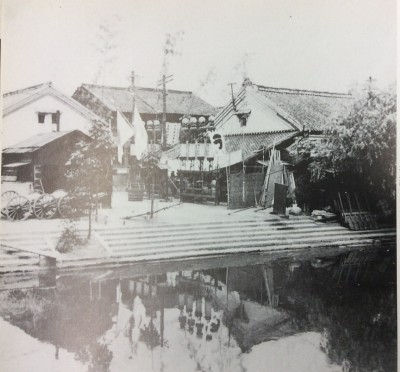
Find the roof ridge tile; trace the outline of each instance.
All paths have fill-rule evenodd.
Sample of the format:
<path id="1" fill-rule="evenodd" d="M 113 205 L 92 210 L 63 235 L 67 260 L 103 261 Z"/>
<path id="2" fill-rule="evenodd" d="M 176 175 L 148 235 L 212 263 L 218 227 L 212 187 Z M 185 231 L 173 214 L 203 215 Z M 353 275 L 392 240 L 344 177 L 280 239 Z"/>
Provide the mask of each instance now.
<path id="1" fill-rule="evenodd" d="M 332 92 L 324 91 L 309 90 L 301 89 L 286 88 L 274 87 L 269 87 L 255 84 L 259 91 L 264 91 L 276 93 L 287 94 L 291 94 L 306 95 L 327 97 L 346 98 L 350 98 L 354 97 L 351 94 L 347 93 Z"/>
<path id="2" fill-rule="evenodd" d="M 37 89 L 41 87 L 50 87 L 52 86 L 52 82 L 50 81 L 43 83 L 28 87 L 12 91 L 7 92 L 3 94 L 3 97 L 6 97 L 22 93 Z"/>

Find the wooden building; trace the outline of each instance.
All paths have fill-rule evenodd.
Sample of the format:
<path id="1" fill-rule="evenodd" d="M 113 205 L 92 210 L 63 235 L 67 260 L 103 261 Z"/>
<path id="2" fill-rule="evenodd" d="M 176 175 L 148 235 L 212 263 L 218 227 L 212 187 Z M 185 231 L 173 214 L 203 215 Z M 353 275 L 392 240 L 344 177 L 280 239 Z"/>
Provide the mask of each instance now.
<path id="1" fill-rule="evenodd" d="M 295 142 L 296 138 L 304 136 L 312 136 L 318 140 L 331 119 L 348 111 L 353 102 L 352 96 L 347 94 L 277 88 L 268 87 L 255 84 L 246 78 L 241 88 L 217 114 L 213 123 L 212 130 L 221 135 L 223 139 L 226 160 L 223 167 L 219 167 L 225 174 L 228 186 L 225 194 L 220 198 L 228 201 L 228 208 L 239 208 L 255 205 L 260 198 L 265 181 L 269 188 L 268 206 L 270 206 L 273 196 L 275 182 L 286 182 L 298 176 L 304 177 L 301 170 L 293 175 L 293 159 L 288 150 Z M 179 144 L 163 153 L 170 170 L 193 173 L 194 179 L 199 171 L 204 172 L 212 171 L 217 168 L 214 154 L 209 144 L 193 143 Z M 270 157 L 272 147 L 278 163 L 270 178 L 266 180 L 268 169 L 272 164 Z"/>
<path id="2" fill-rule="evenodd" d="M 231 153 L 241 150 L 243 155 L 241 160 L 242 166 L 231 164 L 230 179 L 230 208 L 246 207 L 254 204 L 263 185 L 264 178 L 271 163 L 269 158 L 273 147 L 278 153 L 279 164 L 281 169 L 292 170 L 289 166 L 293 163 L 287 148 L 294 143 L 296 138 L 303 136 L 317 136 L 321 134 L 333 118 L 348 112 L 354 98 L 348 94 L 268 87 L 255 84 L 246 78 L 241 89 L 215 117 L 215 130 L 223 136 L 226 152 Z M 276 182 L 280 182 L 284 175 L 278 176 Z M 273 194 L 273 187 L 268 191 Z"/>
<path id="3" fill-rule="evenodd" d="M 77 88 L 72 97 L 74 99 L 107 121 L 111 123 L 111 128 L 114 136 L 118 136 L 117 123 L 117 112 L 121 112 L 131 122 L 133 106 L 136 106 L 141 117 L 145 124 L 148 133 L 149 141 L 160 142 L 161 131 L 160 127 L 149 124 L 156 120 L 161 121 L 163 110 L 163 103 L 162 90 L 153 88 L 135 87 L 132 94 L 132 88 L 96 85 L 92 84 L 83 84 Z M 190 91 L 168 90 L 166 98 L 166 127 L 167 134 L 166 143 L 170 145 L 178 144 L 182 118 L 187 115 L 198 118 L 203 117 L 207 118 L 215 113 L 215 108 Z M 128 152 L 129 146 L 126 146 Z"/>
<path id="4" fill-rule="evenodd" d="M 2 183 L 27 183 L 31 185 L 31 189 L 38 186 L 43 189 L 46 193 L 50 193 L 57 189 L 65 188 L 65 181 L 66 164 L 75 148 L 76 143 L 80 141 L 90 141 L 90 137 L 77 129 L 72 131 L 41 133 L 27 139 L 13 146 L 3 149 L 2 154 Z"/>
<path id="5" fill-rule="evenodd" d="M 143 194 L 137 187 L 132 191 L 132 185 L 139 184 L 143 181 L 139 179 L 140 170 L 132 150 L 135 139 L 132 132 L 132 136 L 122 137 L 120 128 L 121 118 L 125 119 L 129 124 L 132 120 L 132 112 L 137 112 L 141 118 L 135 118 L 143 121 L 148 137 L 148 144 L 161 144 L 161 122 L 163 114 L 163 94 L 161 89 L 138 87 L 119 87 L 88 84 L 83 84 L 74 91 L 72 98 L 102 118 L 110 124 L 111 130 L 118 146 L 122 148 L 123 155 L 114 161 L 114 189 L 124 190 L 128 189 L 133 194 Z M 215 113 L 215 108 L 190 91 L 168 90 L 166 98 L 166 146 L 178 145 L 181 132 L 182 119 L 187 116 L 198 119 L 202 117 L 206 119 Z M 164 189 L 164 185 L 158 184 L 157 189 Z"/>

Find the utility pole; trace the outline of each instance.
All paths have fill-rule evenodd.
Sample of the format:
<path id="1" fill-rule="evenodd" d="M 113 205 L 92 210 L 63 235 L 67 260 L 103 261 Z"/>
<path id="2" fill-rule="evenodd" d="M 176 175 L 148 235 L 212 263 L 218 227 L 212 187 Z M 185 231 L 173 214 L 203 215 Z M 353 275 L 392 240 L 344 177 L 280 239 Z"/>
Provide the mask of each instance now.
<path id="1" fill-rule="evenodd" d="M 168 93 L 167 94 L 166 84 L 172 81 L 173 81 L 173 75 L 166 76 L 165 73 L 162 78 L 158 83 L 158 86 L 162 85 L 163 108 L 162 118 L 161 122 L 162 138 L 162 146 L 165 150 L 166 144 L 166 139 L 167 135 L 166 130 L 166 117 L 167 105 L 166 100 Z"/>
<path id="2" fill-rule="evenodd" d="M 166 144 L 166 108 L 167 110 L 166 102 L 166 98 L 167 94 L 166 89 L 166 77 L 167 76 L 163 75 L 162 88 L 163 86 L 163 106 L 162 125 L 162 145 L 165 150 Z"/>
<path id="3" fill-rule="evenodd" d="M 135 184 L 133 187 L 132 183 L 136 184 L 137 180 L 138 182 L 137 175 L 134 180 L 134 172 L 133 168 L 134 162 L 131 152 L 132 143 L 130 140 L 130 146 L 128 159 L 128 163 L 129 169 L 128 167 L 129 186 L 130 192 L 132 188 L 137 186 Z M 131 120 L 132 127 L 134 127 L 134 123 L 135 103 L 135 74 L 133 70 L 131 73 L 131 84 L 130 89 L 132 97 Z M 134 147 L 137 144 L 135 143 Z M 135 137 L 135 141 L 136 143 L 136 139 Z"/>
<path id="4" fill-rule="evenodd" d="M 236 85 L 236 83 L 229 83 L 228 85 L 232 86 L 231 87 L 232 103 L 235 111 L 237 111 L 236 103 L 235 101 L 233 89 L 233 85 Z"/>
<path id="5" fill-rule="evenodd" d="M 135 103 L 135 74 L 133 70 L 131 73 L 131 86 L 132 100 L 132 121 L 131 119 L 132 125 L 134 121 Z"/>

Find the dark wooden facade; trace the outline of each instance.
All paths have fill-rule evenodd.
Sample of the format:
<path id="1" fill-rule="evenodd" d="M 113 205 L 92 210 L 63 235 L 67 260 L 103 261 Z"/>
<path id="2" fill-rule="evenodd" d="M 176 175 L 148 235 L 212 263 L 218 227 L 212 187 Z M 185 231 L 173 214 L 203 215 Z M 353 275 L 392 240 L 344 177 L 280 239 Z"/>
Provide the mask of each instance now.
<path id="1" fill-rule="evenodd" d="M 80 141 L 90 141 L 90 137 L 80 131 L 76 130 L 69 132 L 57 132 L 60 135 L 40 146 L 35 146 L 35 142 L 40 144 L 40 141 L 36 141 L 37 136 L 32 137 L 22 143 L 9 148 L 4 149 L 2 155 L 2 181 L 29 182 L 34 183 L 36 179 L 40 178 L 43 188 L 46 193 L 50 193 L 59 188 L 65 188 L 65 174 L 67 165 L 66 164 L 75 148 L 76 143 Z M 51 137 L 55 133 L 46 133 Z M 42 138 L 46 134 L 41 134 Z"/>

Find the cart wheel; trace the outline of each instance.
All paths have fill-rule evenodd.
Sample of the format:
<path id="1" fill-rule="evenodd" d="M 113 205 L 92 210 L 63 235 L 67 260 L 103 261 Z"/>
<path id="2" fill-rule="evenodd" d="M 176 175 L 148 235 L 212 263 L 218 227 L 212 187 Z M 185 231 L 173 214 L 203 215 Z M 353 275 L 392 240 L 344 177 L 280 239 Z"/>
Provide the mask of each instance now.
<path id="1" fill-rule="evenodd" d="M 9 201 L 14 197 L 18 195 L 18 193 L 14 191 L 10 190 L 9 191 L 3 192 L 1 195 L 1 213 L 3 216 L 7 216 L 6 209 L 6 207 Z"/>
<path id="2" fill-rule="evenodd" d="M 13 221 L 20 220 L 24 220 L 28 218 L 31 214 L 31 208 L 30 201 L 25 197 L 20 195 L 16 195 L 18 196 L 13 197 L 8 203 L 5 209 L 6 209 L 6 214 L 8 219 Z"/>
<path id="3" fill-rule="evenodd" d="M 33 206 L 33 211 L 36 217 L 40 219 L 48 219 L 52 218 L 55 214 L 57 210 L 57 202 L 55 198 L 51 195 L 49 194 L 43 194 L 35 200 Z"/>
<path id="4" fill-rule="evenodd" d="M 75 216 L 76 214 L 76 208 L 73 207 L 73 201 L 71 196 L 67 194 L 59 199 L 58 202 L 58 211 L 61 217 L 64 218 L 70 218 Z"/>

